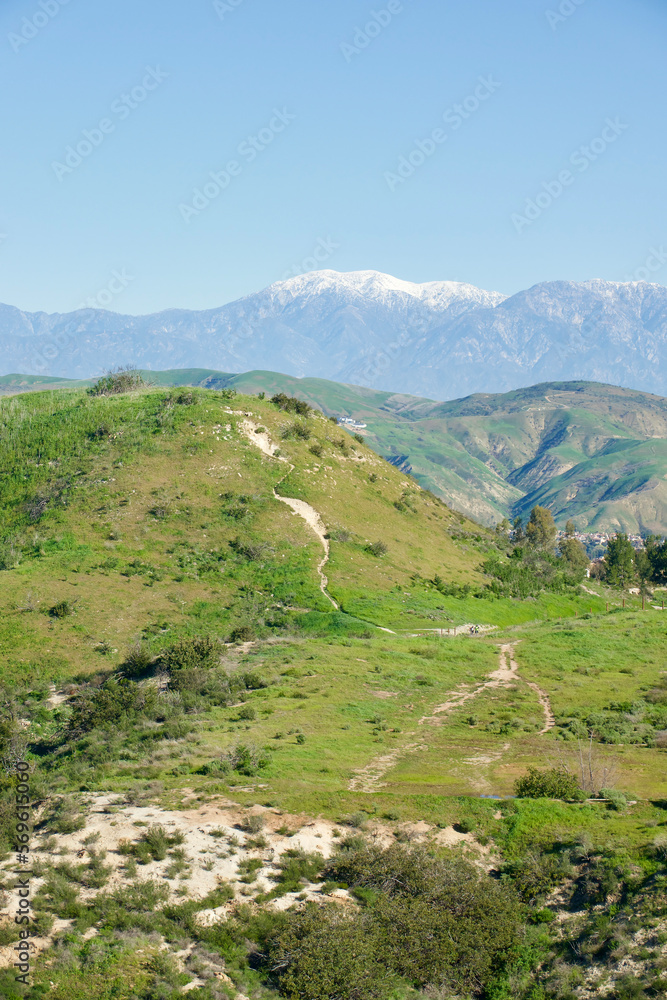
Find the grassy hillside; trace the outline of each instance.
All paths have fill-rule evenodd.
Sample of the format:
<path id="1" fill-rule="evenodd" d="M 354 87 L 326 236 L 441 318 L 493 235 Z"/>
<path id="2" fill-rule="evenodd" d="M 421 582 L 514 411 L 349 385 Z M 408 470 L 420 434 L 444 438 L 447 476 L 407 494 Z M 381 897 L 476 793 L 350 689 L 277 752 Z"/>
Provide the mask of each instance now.
<path id="1" fill-rule="evenodd" d="M 266 399 L 213 389 L 155 388 L 107 398 L 68 388 L 0 400 L 0 741 L 6 768 L 0 778 L 0 907 L 0 994 L 15 998 L 150 1000 L 249 998 L 404 1000 L 660 996 L 667 966 L 667 855 L 665 851 L 666 622 L 659 590 L 646 603 L 590 582 L 512 599 L 486 590 L 485 562 L 499 547 L 495 536 L 449 508 L 322 415 L 285 412 Z M 12 761 L 29 761 L 34 815 L 30 833 L 35 946 L 29 990 L 15 984 L 16 905 L 15 786 Z M 532 768 L 566 767 L 581 775 L 586 792 L 563 798 L 512 798 L 515 781 Z"/>
<path id="2" fill-rule="evenodd" d="M 229 385 L 244 393 L 287 391 L 332 415 L 351 416 L 368 425 L 364 435 L 372 448 L 412 475 L 425 488 L 444 498 L 449 505 L 483 523 L 493 524 L 505 516 L 525 516 L 536 503 L 549 506 L 561 527 L 572 517 L 580 530 L 667 533 L 667 402 L 658 396 L 594 383 L 549 383 L 500 395 L 480 395 L 444 403 L 313 379 L 299 379 L 263 371 L 234 375 L 199 369 L 149 373 L 156 385 L 200 385 L 218 389 Z M 0 381 L 0 392 L 21 392 L 43 387 L 44 379 L 5 375 Z M 66 384 L 54 379 L 54 387 Z"/>

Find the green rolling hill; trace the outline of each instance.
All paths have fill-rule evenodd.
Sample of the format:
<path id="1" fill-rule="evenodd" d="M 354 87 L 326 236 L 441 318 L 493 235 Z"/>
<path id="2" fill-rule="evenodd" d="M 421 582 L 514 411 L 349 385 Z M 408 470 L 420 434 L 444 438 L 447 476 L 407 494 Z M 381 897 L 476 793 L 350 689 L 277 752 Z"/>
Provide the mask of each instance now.
<path id="1" fill-rule="evenodd" d="M 536 503 L 550 507 L 561 527 L 571 517 L 579 530 L 592 532 L 667 533 L 667 400 L 647 393 L 590 382 L 547 383 L 502 394 L 478 394 L 459 400 L 440 402 L 317 379 L 302 379 L 260 370 L 238 375 L 200 369 L 148 373 L 156 386 L 193 385 L 211 388 L 232 387 L 246 394 L 285 392 L 298 396 L 329 415 L 350 417 L 367 425 L 362 434 L 372 448 L 458 510 L 483 523 L 492 525 L 504 517 L 525 516 Z M 10 375 L 0 378 L 0 394 L 87 384 L 73 381 Z"/>

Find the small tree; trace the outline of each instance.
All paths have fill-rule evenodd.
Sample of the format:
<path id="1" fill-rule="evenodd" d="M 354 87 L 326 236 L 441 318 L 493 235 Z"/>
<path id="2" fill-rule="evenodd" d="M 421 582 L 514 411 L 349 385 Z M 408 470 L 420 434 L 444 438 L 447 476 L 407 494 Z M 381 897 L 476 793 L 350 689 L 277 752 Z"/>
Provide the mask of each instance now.
<path id="1" fill-rule="evenodd" d="M 651 569 L 651 575 L 650 579 L 655 583 L 662 584 L 667 584 L 667 540 L 659 538 L 650 534 L 646 539 L 644 552 Z"/>
<path id="2" fill-rule="evenodd" d="M 573 569 L 582 570 L 586 568 L 589 564 L 589 558 L 582 543 L 574 537 L 566 534 L 561 540 L 559 544 L 559 551 L 561 556 Z"/>
<path id="3" fill-rule="evenodd" d="M 544 507 L 537 505 L 532 509 L 526 529 L 526 536 L 529 542 L 533 547 L 543 549 L 552 549 L 555 543 L 557 531 L 554 519 L 551 511 Z"/>
<path id="4" fill-rule="evenodd" d="M 610 540 L 605 557 L 605 576 L 607 581 L 613 585 L 625 588 L 635 579 L 635 551 L 626 533 L 617 533 L 615 537 Z"/>

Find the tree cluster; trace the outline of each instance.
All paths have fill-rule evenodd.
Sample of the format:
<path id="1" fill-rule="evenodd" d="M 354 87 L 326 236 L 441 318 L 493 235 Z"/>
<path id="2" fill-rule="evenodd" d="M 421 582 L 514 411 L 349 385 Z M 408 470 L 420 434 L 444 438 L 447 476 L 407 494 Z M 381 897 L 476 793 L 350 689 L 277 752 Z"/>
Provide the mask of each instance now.
<path id="1" fill-rule="evenodd" d="M 601 574 L 604 580 L 613 586 L 626 588 L 638 582 L 643 592 L 650 584 L 667 585 L 667 540 L 650 535 L 645 540 L 644 549 L 635 549 L 626 534 L 619 532 L 609 543 L 601 567 Z"/>

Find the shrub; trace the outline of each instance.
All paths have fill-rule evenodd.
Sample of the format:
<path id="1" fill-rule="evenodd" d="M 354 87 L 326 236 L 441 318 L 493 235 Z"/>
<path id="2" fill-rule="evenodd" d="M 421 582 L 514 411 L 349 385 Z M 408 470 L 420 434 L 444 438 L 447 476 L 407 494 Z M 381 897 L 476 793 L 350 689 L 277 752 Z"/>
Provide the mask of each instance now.
<path id="1" fill-rule="evenodd" d="M 48 611 L 49 616 L 56 619 L 62 619 L 71 615 L 74 613 L 74 605 L 70 602 L 66 600 L 62 600 L 50 608 Z"/>
<path id="2" fill-rule="evenodd" d="M 165 859 L 170 848 L 180 845 L 184 842 L 184 835 L 179 831 L 169 835 L 161 825 L 153 825 L 147 829 L 136 843 L 121 842 L 118 851 L 122 854 L 135 856 L 141 864 L 149 864 L 151 860 L 160 861 Z"/>
<path id="3" fill-rule="evenodd" d="M 282 429 L 282 438 L 285 440 L 295 437 L 301 440 L 308 440 L 311 435 L 309 427 L 303 422 L 296 421 Z"/>
<path id="4" fill-rule="evenodd" d="M 611 808 L 616 811 L 622 811 L 627 807 L 628 801 L 626 795 L 618 790 L 603 788 L 600 792 L 601 797 L 607 800 Z"/>
<path id="5" fill-rule="evenodd" d="M 222 516 L 233 521 L 240 521 L 248 519 L 253 513 L 255 508 L 260 501 L 260 497 L 243 494 L 236 494 L 232 492 L 226 492 L 220 496 L 222 503 Z"/>
<path id="6" fill-rule="evenodd" d="M 325 859 L 318 853 L 308 853 L 299 848 L 290 848 L 282 855 L 278 864 L 278 872 L 274 877 L 285 892 L 297 891 L 302 888 L 302 883 L 318 879 Z"/>
<path id="7" fill-rule="evenodd" d="M 265 543 L 258 543 L 246 540 L 245 542 L 238 537 L 229 542 L 230 548 L 237 554 L 251 562 L 257 562 L 270 555 L 273 551 L 271 547 Z"/>
<path id="8" fill-rule="evenodd" d="M 538 798 L 571 799 L 577 798 L 580 790 L 576 777 L 564 767 L 553 768 L 543 771 L 533 767 L 528 769 L 528 774 L 516 781 L 515 786 L 515 795 L 520 798 Z"/>
<path id="9" fill-rule="evenodd" d="M 383 541 L 380 540 L 367 544 L 364 550 L 375 557 L 380 557 L 386 554 L 388 550 L 387 545 Z"/>
<path id="10" fill-rule="evenodd" d="M 246 625 L 241 625 L 233 629 L 228 636 L 228 641 L 231 643 L 241 643 L 254 641 L 256 638 L 255 630 L 250 626 Z"/>
<path id="11" fill-rule="evenodd" d="M 461 994 L 478 993 L 497 975 L 519 941 L 520 907 L 512 891 L 466 862 L 436 859 L 423 848 L 409 848 L 395 845 L 387 849 L 371 847 L 341 851 L 323 865 L 322 875 L 327 882 L 346 883 L 365 904 L 360 911 L 351 912 L 325 906 L 287 915 L 286 927 L 271 944 L 272 967 L 279 970 L 282 989 L 289 994 L 311 999 L 327 996 L 350 998 L 385 997 L 391 994 L 390 985 L 399 975 L 415 986 L 439 986 Z M 346 977 L 337 978 L 344 968 Z"/>
<path id="12" fill-rule="evenodd" d="M 161 664 L 168 672 L 172 673 L 181 670 L 215 666 L 220 659 L 220 647 L 218 642 L 208 637 L 201 637 L 181 640 L 164 650 L 160 657 Z"/>
<path id="13" fill-rule="evenodd" d="M 310 446 L 309 450 L 316 458 L 321 458 L 323 454 L 323 449 L 322 444 L 316 443 Z"/>
<path id="14" fill-rule="evenodd" d="M 395 977 L 379 960 L 376 953 L 377 937 L 369 917 L 350 917 L 335 904 L 328 902 L 322 906 L 310 903 L 304 911 L 288 916 L 286 927 L 271 941 L 268 953 L 269 966 L 280 983 L 280 994 L 311 1000 L 334 997 L 338 1000 L 384 1000 L 392 994 Z"/>
<path id="15" fill-rule="evenodd" d="M 130 720 L 138 715 L 154 713 L 157 701 L 157 691 L 152 687 L 143 687 L 122 677 L 109 679 L 101 688 L 85 691 L 76 699 L 67 727 L 69 736 L 79 736 L 98 727 L 118 726 L 123 720 Z"/>
<path id="16" fill-rule="evenodd" d="M 239 744 L 224 753 L 221 759 L 232 769 L 243 775 L 252 776 L 256 775 L 258 770 L 265 768 L 270 763 L 270 759 L 267 754 L 253 746 L 245 744 Z"/>
<path id="17" fill-rule="evenodd" d="M 249 813 L 244 816 L 240 824 L 241 829 L 252 834 L 258 834 L 264 827 L 264 818 L 259 814 L 255 814 Z"/>
<path id="18" fill-rule="evenodd" d="M 121 367 L 109 371 L 87 390 L 90 396 L 107 396 L 120 394 L 149 387 L 150 383 L 143 377 L 139 371 L 131 367 Z"/>
<path id="19" fill-rule="evenodd" d="M 243 720 L 252 721 L 256 719 L 256 713 L 255 709 L 251 706 L 245 704 L 238 712 L 238 719 Z"/>
<path id="20" fill-rule="evenodd" d="M 278 393 L 273 396 L 270 401 L 280 409 L 285 412 L 292 413 L 302 416 L 307 416 L 312 412 L 312 408 L 305 402 L 295 397 L 290 397 L 283 393 Z"/>
<path id="21" fill-rule="evenodd" d="M 365 443 L 365 440 L 363 436 L 355 432 L 354 437 L 354 438 L 358 443 L 363 444 Z"/>
<path id="22" fill-rule="evenodd" d="M 121 666 L 123 674 L 128 677 L 137 677 L 142 675 L 146 672 L 153 662 L 153 658 L 148 643 L 137 641 L 129 648 L 124 661 Z"/>
<path id="23" fill-rule="evenodd" d="M 196 395 L 192 390 L 186 389 L 181 389 L 172 397 L 175 404 L 180 405 L 189 406 L 194 404 L 198 401 Z"/>
<path id="24" fill-rule="evenodd" d="M 47 833 L 64 834 L 70 834 L 85 828 L 86 816 L 83 805 L 72 796 L 63 796 L 56 799 L 46 812 L 40 825 Z"/>
<path id="25" fill-rule="evenodd" d="M 564 881 L 573 873 L 568 858 L 534 851 L 518 860 L 507 863 L 502 869 L 502 877 L 511 881 L 514 888 L 525 903 L 534 903 Z"/>
<path id="26" fill-rule="evenodd" d="M 0 571 L 6 571 L 11 570 L 17 567 L 20 561 L 20 552 L 13 544 L 5 543 L 0 545 Z"/>

